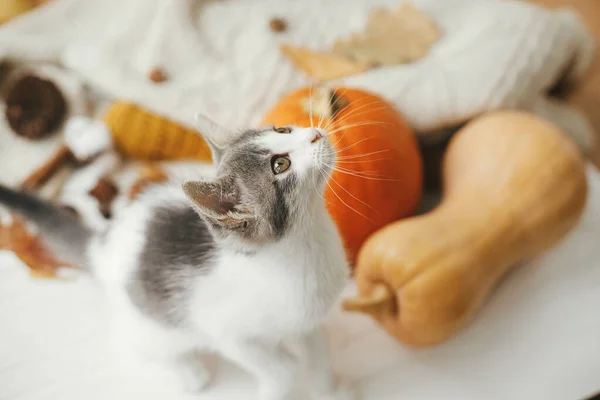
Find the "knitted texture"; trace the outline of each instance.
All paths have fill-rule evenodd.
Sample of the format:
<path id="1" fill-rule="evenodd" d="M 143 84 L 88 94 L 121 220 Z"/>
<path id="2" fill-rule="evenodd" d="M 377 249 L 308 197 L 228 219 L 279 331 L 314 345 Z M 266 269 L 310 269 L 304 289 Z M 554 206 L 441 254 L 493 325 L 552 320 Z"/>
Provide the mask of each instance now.
<path id="1" fill-rule="evenodd" d="M 563 77 L 575 81 L 591 64 L 594 42 L 577 16 L 569 11 L 548 11 L 538 6 L 512 1 L 469 1 L 460 3 L 455 8 L 440 13 L 437 18 L 445 31 L 445 37 L 437 44 L 432 54 L 421 62 L 400 67 L 374 71 L 342 80 L 345 84 L 358 86 L 384 93 L 402 110 L 417 129 L 426 132 L 463 122 L 472 117 L 487 111 L 503 108 L 515 108 L 532 111 L 539 97 L 545 97 L 548 90 Z"/>
<path id="2" fill-rule="evenodd" d="M 161 160 L 173 160 L 190 159 L 206 161 L 211 161 L 211 154 L 208 145 L 198 132 L 155 114 L 128 102 L 116 102 L 107 111 L 104 120 L 112 133 L 116 147 L 122 154 L 134 159 Z"/>
<path id="3" fill-rule="evenodd" d="M 27 60 L 58 60 L 89 82 L 115 98 L 126 99 L 191 127 L 194 113 L 203 111 L 222 123 L 236 128 L 255 123 L 283 95 L 311 81 L 282 55 L 279 49 L 281 42 L 318 50 L 328 48 L 336 39 L 362 29 L 374 7 L 397 7 L 399 0 L 355 0 L 351 2 L 332 0 L 236 0 L 224 1 L 164 0 L 104 0 L 100 2 L 81 0 L 60 0 L 0 27 L 0 53 Z M 421 62 L 377 69 L 339 81 L 373 91 L 396 104 L 419 134 L 424 134 L 460 122 L 491 109 L 516 107 L 530 111 L 537 97 L 544 97 L 546 90 L 566 73 L 574 79 L 586 69 L 592 56 L 593 40 L 576 16 L 565 11 L 550 11 L 534 5 L 508 0 L 412 0 L 414 4 L 440 24 L 444 36 Z M 268 28 L 272 17 L 284 17 L 289 24 L 286 32 L 274 33 Z M 170 78 L 157 85 L 148 79 L 148 72 L 157 67 L 164 69 Z"/>

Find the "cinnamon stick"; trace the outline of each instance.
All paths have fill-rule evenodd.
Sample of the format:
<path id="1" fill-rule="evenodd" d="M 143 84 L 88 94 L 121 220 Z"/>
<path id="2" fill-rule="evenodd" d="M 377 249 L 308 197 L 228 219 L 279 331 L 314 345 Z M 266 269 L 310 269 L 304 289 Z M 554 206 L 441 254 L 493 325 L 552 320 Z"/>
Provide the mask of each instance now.
<path id="1" fill-rule="evenodd" d="M 53 174 L 71 158 L 71 150 L 65 145 L 61 145 L 59 149 L 55 153 L 50 160 L 36 170 L 21 184 L 21 188 L 27 190 L 35 190 L 45 183 Z"/>

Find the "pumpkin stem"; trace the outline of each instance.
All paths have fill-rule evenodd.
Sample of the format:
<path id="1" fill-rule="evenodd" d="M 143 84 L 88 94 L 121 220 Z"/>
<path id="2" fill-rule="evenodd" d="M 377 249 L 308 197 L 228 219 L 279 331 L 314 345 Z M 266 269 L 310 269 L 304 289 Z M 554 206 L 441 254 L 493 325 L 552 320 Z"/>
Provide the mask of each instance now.
<path id="1" fill-rule="evenodd" d="M 385 284 L 376 284 L 369 295 L 362 295 L 352 298 L 345 299 L 343 302 L 342 307 L 345 311 L 354 312 L 358 312 L 368 314 L 377 314 L 383 310 L 393 306 L 392 302 L 394 296 L 390 289 Z"/>
<path id="2" fill-rule="evenodd" d="M 340 112 L 349 106 L 349 101 L 340 94 L 336 90 L 321 86 L 318 86 L 311 90 L 310 96 L 302 100 L 303 110 L 306 115 L 311 115 L 316 118 L 328 120 L 337 118 Z"/>
<path id="3" fill-rule="evenodd" d="M 341 111 L 345 109 L 349 105 L 348 101 L 334 90 L 331 94 L 329 98 L 330 100 L 329 104 L 329 108 L 330 114 L 332 119 L 336 119 Z"/>

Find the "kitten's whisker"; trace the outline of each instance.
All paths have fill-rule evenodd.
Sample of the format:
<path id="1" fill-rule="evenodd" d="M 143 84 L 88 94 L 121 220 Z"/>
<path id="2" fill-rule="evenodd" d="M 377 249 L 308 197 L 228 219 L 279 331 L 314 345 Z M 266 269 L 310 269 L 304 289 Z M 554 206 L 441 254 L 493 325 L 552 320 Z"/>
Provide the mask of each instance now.
<path id="1" fill-rule="evenodd" d="M 330 105 L 332 109 L 332 113 L 333 111 L 333 109 L 338 105 L 338 101 L 345 95 L 348 90 L 348 88 L 345 88 L 341 94 L 340 94 L 338 89 L 336 89 L 332 90 L 331 98 L 330 99 Z M 335 95 L 335 99 L 332 104 L 331 101 L 331 99 L 332 101 Z"/>
<path id="2" fill-rule="evenodd" d="M 312 178 L 312 180 L 313 186 L 315 190 L 315 192 L 318 196 L 319 192 L 319 191 L 316 184 L 316 177 L 313 173 Z M 317 168 L 319 168 L 318 165 Z"/>
<path id="3" fill-rule="evenodd" d="M 368 177 L 390 178 L 391 179 L 393 177 L 389 176 L 380 174 L 376 171 L 359 171 L 351 169 L 345 167 L 341 167 L 335 166 L 335 170 L 342 172 L 352 173 Z"/>
<path id="4" fill-rule="evenodd" d="M 330 131 L 331 125 L 339 125 L 352 116 L 356 117 L 365 113 L 368 112 L 383 110 L 387 108 L 386 106 L 378 106 L 374 108 L 368 108 L 367 110 L 363 110 L 363 109 L 379 103 L 378 101 L 371 101 L 361 105 L 351 110 L 341 118 L 337 119 L 331 119 L 327 125 L 324 129 L 328 135 L 334 133 Z M 357 99 L 347 104 L 346 108 L 357 103 L 361 102 L 362 99 Z M 338 100 L 343 94 L 339 95 L 333 103 L 332 107 L 334 107 Z M 333 90 L 329 100 L 330 104 L 331 101 L 336 92 Z M 321 124 L 323 120 L 323 114 L 322 114 L 318 125 L 321 129 Z M 344 93 L 348 90 L 346 88 Z M 340 129 L 345 129 L 343 128 L 337 128 Z"/>
<path id="5" fill-rule="evenodd" d="M 346 189 L 336 180 L 332 177 L 330 179 L 336 184 L 350 196 L 370 209 L 375 212 L 379 214 L 380 213 L 371 206 L 358 198 Z"/>
<path id="6" fill-rule="evenodd" d="M 337 163 L 340 164 L 356 164 L 369 162 L 386 161 L 391 160 L 391 158 L 379 158 L 375 159 L 367 159 L 363 160 L 351 161 L 337 160 Z"/>
<path id="7" fill-rule="evenodd" d="M 400 182 L 400 180 L 388 178 L 381 177 L 374 177 L 366 176 L 337 169 L 335 169 L 335 171 L 348 175 L 368 180 L 378 181 L 393 182 Z"/>
<path id="8" fill-rule="evenodd" d="M 342 141 L 345 136 L 346 132 L 344 131 L 342 135 L 340 135 L 340 136 L 336 142 L 332 144 L 334 148 Z"/>
<path id="9" fill-rule="evenodd" d="M 367 120 L 368 121 L 358 121 L 356 122 L 343 125 L 339 125 L 339 124 L 328 131 L 327 132 L 328 135 L 331 136 L 335 134 L 337 132 L 343 130 L 347 130 L 355 127 L 369 125 L 391 125 L 390 123 L 386 122 L 375 121 L 371 121 Z"/>
<path id="10" fill-rule="evenodd" d="M 309 116 L 311 127 L 312 128 L 314 129 L 313 117 L 313 113 L 312 109 L 313 107 L 312 96 L 312 92 L 313 86 L 312 83 L 309 89 Z"/>
<path id="11" fill-rule="evenodd" d="M 394 124 L 385 121 L 373 120 L 361 120 L 361 115 L 364 113 L 359 113 L 355 115 L 347 118 L 345 118 L 341 121 L 336 121 L 336 125 L 332 128 L 337 129 L 343 129 L 349 126 L 351 126 L 357 123 L 369 123 L 383 125 L 389 125 L 393 126 Z"/>
<path id="12" fill-rule="evenodd" d="M 317 126 L 320 128 L 322 128 L 322 124 L 324 120 L 325 114 L 326 113 L 321 113 Z M 335 93 L 336 92 L 332 90 L 330 95 L 328 99 L 327 98 L 327 103 L 328 107 L 330 105 L 332 100 Z"/>
<path id="13" fill-rule="evenodd" d="M 333 99 L 334 94 L 335 96 L 335 91 L 333 90 L 332 89 L 328 99 L 327 100 L 327 104 L 328 108 L 331 108 L 331 104 Z M 325 118 L 325 113 L 322 113 L 320 117 L 319 123 L 319 127 L 325 121 L 324 116 Z M 332 122 L 331 119 L 327 121 L 327 127 L 329 127 L 330 126 Z"/>
<path id="14" fill-rule="evenodd" d="M 365 109 L 366 107 L 370 110 L 381 110 L 386 109 L 389 107 L 387 105 L 383 105 L 378 101 L 369 101 L 371 102 L 360 101 L 363 99 L 357 99 L 355 102 L 351 103 L 353 106 L 352 110 L 348 114 L 348 115 L 352 115 L 352 114 Z"/>
<path id="15" fill-rule="evenodd" d="M 328 100 L 328 104 L 332 114 L 330 117 L 331 119 L 330 124 L 333 123 L 334 119 L 334 111 L 335 107 L 342 96 L 347 92 L 348 88 L 345 88 L 342 94 L 338 94 L 336 89 L 331 90 L 331 94 Z M 323 117 L 324 113 L 320 116 Z M 335 100 L 333 100 L 334 98 L 335 96 Z"/>
<path id="16" fill-rule="evenodd" d="M 337 193 L 330 184 L 326 176 L 323 176 L 326 181 L 326 183 L 329 188 L 336 197 L 348 208 L 372 223 L 375 223 L 372 220 L 357 210 L 346 203 Z"/>
<path id="17" fill-rule="evenodd" d="M 377 104 L 378 103 L 374 101 L 369 103 L 363 104 L 355 108 L 353 108 L 348 112 L 341 118 L 337 119 L 336 122 L 340 123 L 352 116 L 357 116 L 363 114 L 367 112 L 380 111 L 388 108 L 384 106 L 378 106 L 374 108 L 369 108 L 365 111 L 364 108 Z M 348 105 L 348 109 L 351 104 L 359 103 L 359 99 Z M 357 112 L 362 111 L 359 113 Z"/>
<path id="18" fill-rule="evenodd" d="M 345 130 L 356 127 L 372 125 L 393 125 L 390 123 L 383 122 L 369 121 L 365 121 L 363 122 L 359 122 L 347 125 L 341 126 L 333 130 L 328 132 L 329 135 L 333 134 L 341 130 Z"/>
<path id="19" fill-rule="evenodd" d="M 375 139 L 372 137 L 368 137 L 355 142 L 338 150 L 337 149 L 337 154 L 340 154 L 350 149 L 355 146 L 368 140 Z"/>
<path id="20" fill-rule="evenodd" d="M 333 148 L 337 147 L 338 144 L 342 141 L 345 136 L 346 132 L 342 132 L 344 133 L 339 137 L 335 143 L 331 143 Z M 328 132 L 326 131 L 327 136 L 329 137 L 333 136 Z M 334 150 L 334 154 L 338 154 L 335 152 Z"/>
<path id="21" fill-rule="evenodd" d="M 323 128 L 323 129 L 326 133 L 332 128 L 335 126 L 335 121 L 333 119 L 329 119 L 326 123 L 326 124 Z"/>
<path id="22" fill-rule="evenodd" d="M 377 106 L 374 108 L 368 108 L 365 110 L 363 109 L 377 103 L 373 102 L 371 103 L 363 104 L 357 107 L 352 109 L 340 117 L 339 115 L 335 122 L 338 124 L 342 123 L 348 119 L 352 117 L 356 117 L 368 112 L 379 111 L 387 108 L 383 106 Z M 358 104 L 358 100 L 354 102 Z"/>
<path id="23" fill-rule="evenodd" d="M 381 178 L 390 179 L 394 179 L 394 176 L 384 174 L 380 173 L 377 171 L 358 171 L 354 169 L 350 169 L 350 167 L 337 167 L 337 168 L 349 173 L 354 173 L 365 176 L 366 177 Z"/>
<path id="24" fill-rule="evenodd" d="M 368 140 L 375 139 L 377 139 L 376 138 L 372 136 L 360 140 L 340 149 L 336 149 L 336 154 L 340 155 L 342 158 L 340 159 L 342 159 L 349 156 L 344 156 L 341 154 L 360 144 Z M 387 149 L 383 149 L 385 150 L 380 150 L 383 151 L 390 151 Z"/>
<path id="25" fill-rule="evenodd" d="M 334 171 L 356 177 L 369 180 L 379 181 L 400 182 L 400 180 L 394 179 L 391 177 L 383 175 L 369 175 L 365 173 L 361 172 L 344 169 L 345 168 L 335 167 L 325 164 Z"/>
<path id="26" fill-rule="evenodd" d="M 383 149 L 385 150 L 380 150 L 367 153 L 359 154 L 348 156 L 340 156 L 336 158 L 339 160 L 343 160 L 354 159 L 358 158 L 365 157 L 391 151 L 390 149 Z"/>

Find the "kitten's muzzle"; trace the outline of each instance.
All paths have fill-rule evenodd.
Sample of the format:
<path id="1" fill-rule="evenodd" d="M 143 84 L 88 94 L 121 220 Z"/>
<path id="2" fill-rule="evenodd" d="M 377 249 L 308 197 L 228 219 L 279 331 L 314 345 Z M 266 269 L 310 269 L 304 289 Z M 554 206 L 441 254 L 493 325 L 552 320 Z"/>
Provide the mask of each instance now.
<path id="1" fill-rule="evenodd" d="M 315 143 L 323 138 L 322 134 L 318 131 L 317 130 L 314 136 L 311 141 L 311 143 Z"/>

